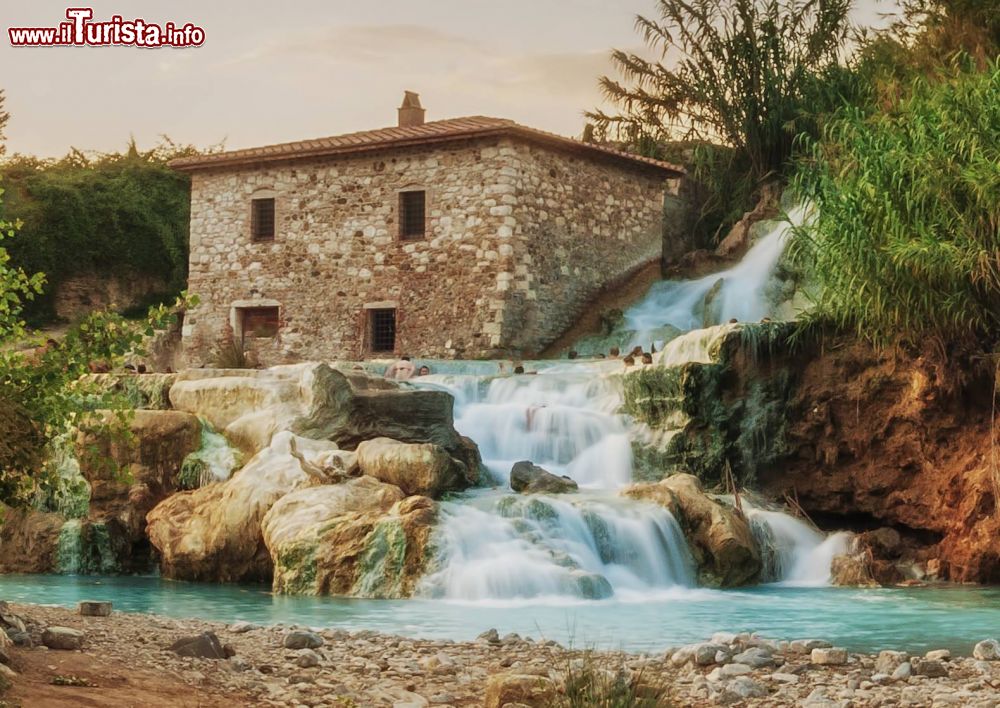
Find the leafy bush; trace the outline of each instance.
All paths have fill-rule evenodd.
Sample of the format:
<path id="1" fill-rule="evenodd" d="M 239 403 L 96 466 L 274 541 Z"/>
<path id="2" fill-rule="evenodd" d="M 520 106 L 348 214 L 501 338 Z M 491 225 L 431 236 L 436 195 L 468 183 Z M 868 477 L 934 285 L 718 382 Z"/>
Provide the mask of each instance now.
<path id="1" fill-rule="evenodd" d="M 863 107 L 847 106 L 824 128 L 821 140 L 802 139 L 803 154 L 794 185 L 799 194 L 820 206 L 816 220 L 798 229 L 792 244 L 794 257 L 819 283 L 816 315 L 876 341 L 967 338 L 971 335 L 995 335 L 1000 324 L 1000 126 L 1000 71 L 994 62 L 983 72 L 956 72 L 914 80 L 905 97 L 874 113 Z"/>
<path id="2" fill-rule="evenodd" d="M 171 300 L 186 286 L 189 216 L 189 178 L 166 167 L 172 157 L 194 153 L 194 148 L 165 144 L 146 152 L 139 152 L 133 143 L 127 153 L 106 154 L 90 157 L 75 150 L 60 161 L 45 161 L 16 155 L 3 165 L 2 178 L 8 189 L 5 218 L 20 221 L 22 237 L 9 246 L 12 262 L 28 272 L 44 272 L 47 281 L 44 294 L 27 307 L 24 314 L 34 323 L 49 321 L 55 317 L 53 296 L 60 283 L 73 274 L 94 273 L 107 276 L 124 273 L 151 276 L 166 280 L 163 303 Z"/>

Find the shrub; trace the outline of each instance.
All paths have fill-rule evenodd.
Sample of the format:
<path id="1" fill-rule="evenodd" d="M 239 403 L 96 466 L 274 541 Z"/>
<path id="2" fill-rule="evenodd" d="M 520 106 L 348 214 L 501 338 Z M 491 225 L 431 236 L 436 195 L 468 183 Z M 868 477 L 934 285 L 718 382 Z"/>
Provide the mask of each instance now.
<path id="1" fill-rule="evenodd" d="M 802 139 L 803 154 L 794 183 L 797 193 L 820 206 L 816 220 L 796 229 L 791 256 L 818 281 L 815 316 L 853 330 L 877 343 L 899 340 L 914 342 L 929 337 L 945 342 L 995 335 L 1000 324 L 1000 100 L 1000 70 L 995 62 L 984 73 L 961 72 L 914 80 L 906 96 L 886 110 L 869 114 L 863 107 L 847 106 L 824 128 L 821 140 Z"/>

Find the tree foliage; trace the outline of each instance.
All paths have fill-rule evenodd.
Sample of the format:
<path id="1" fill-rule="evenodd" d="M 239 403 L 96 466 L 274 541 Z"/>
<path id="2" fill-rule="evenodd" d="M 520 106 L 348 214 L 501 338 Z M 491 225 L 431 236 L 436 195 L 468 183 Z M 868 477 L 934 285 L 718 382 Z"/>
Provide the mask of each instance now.
<path id="1" fill-rule="evenodd" d="M 616 50 L 611 55 L 623 81 L 603 77 L 600 83 L 605 94 L 620 110 L 613 115 L 598 111 L 589 114 L 600 128 L 634 144 L 657 143 L 677 139 L 717 142 L 734 150 L 753 180 L 782 169 L 790 155 L 799 120 L 814 108 L 806 105 L 816 75 L 835 65 L 851 27 L 848 17 L 851 0 L 658 0 L 658 19 L 636 18 L 636 28 L 660 60 L 650 60 L 636 53 Z"/>
<path id="2" fill-rule="evenodd" d="M 32 500 L 39 489 L 51 484 L 44 463 L 50 442 L 79 422 L 86 413 L 98 409 L 115 411 L 108 424 L 112 431 L 122 428 L 131 404 L 113 392 L 98 389 L 81 378 L 89 372 L 92 362 L 103 362 L 110 366 L 120 364 L 126 355 L 141 355 L 145 338 L 176 320 L 178 310 L 190 302 L 183 296 L 171 307 L 162 306 L 151 308 L 144 322 L 127 321 L 117 313 L 105 310 L 94 312 L 68 330 L 59 341 L 49 340 L 39 346 L 24 348 L 36 337 L 26 332 L 21 308 L 41 291 L 44 281 L 42 274 L 28 275 L 23 269 L 13 265 L 4 245 L 0 245 L 0 502 L 12 505 L 26 504 Z M 17 224 L 0 221 L 0 241 L 14 243 L 25 237 L 17 232 Z"/>
<path id="3" fill-rule="evenodd" d="M 874 113 L 857 106 L 845 107 L 824 129 L 820 140 L 802 139 L 803 155 L 794 185 L 801 195 L 818 205 L 816 221 L 800 229 L 793 242 L 794 256 L 819 282 L 817 315 L 878 341 L 911 340 L 936 336 L 941 342 L 995 336 L 1000 325 L 1000 67 L 992 62 L 984 72 L 962 72 L 915 79 L 897 104 Z"/>
<path id="4" fill-rule="evenodd" d="M 61 283 L 70 276 L 89 273 L 107 277 L 129 273 L 163 280 L 163 296 L 171 298 L 183 289 L 186 280 L 189 215 L 189 178 L 166 167 L 169 158 L 194 153 L 194 149 L 168 143 L 141 153 L 132 142 L 127 152 L 90 156 L 75 150 L 59 161 L 46 161 L 16 155 L 5 163 L 1 174 L 8 189 L 6 215 L 21 222 L 22 236 L 9 247 L 13 262 L 28 272 L 43 272 L 46 277 L 46 289 L 25 312 L 32 321 L 41 322 L 54 318 L 53 295 Z"/>

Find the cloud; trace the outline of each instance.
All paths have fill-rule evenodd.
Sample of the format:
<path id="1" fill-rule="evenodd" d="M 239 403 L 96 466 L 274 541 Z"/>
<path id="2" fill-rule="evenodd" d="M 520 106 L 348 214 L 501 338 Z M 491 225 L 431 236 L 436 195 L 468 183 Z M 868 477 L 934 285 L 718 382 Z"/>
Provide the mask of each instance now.
<path id="1" fill-rule="evenodd" d="M 266 63 L 288 59 L 300 60 L 304 58 L 328 63 L 358 64 L 371 66 L 403 59 L 416 62 L 429 56 L 482 55 L 482 45 L 476 41 L 428 27 L 417 25 L 356 25 L 352 26 L 335 26 L 295 33 L 275 40 L 269 40 L 259 47 L 224 62 L 225 66 L 235 67 L 249 64 Z"/>

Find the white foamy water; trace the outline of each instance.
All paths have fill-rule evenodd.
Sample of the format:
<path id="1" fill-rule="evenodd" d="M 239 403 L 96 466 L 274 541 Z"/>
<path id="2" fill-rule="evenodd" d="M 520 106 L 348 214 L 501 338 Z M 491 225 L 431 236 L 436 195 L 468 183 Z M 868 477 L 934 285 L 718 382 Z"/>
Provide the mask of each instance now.
<path id="1" fill-rule="evenodd" d="M 441 544 L 440 569 L 425 578 L 424 591 L 432 596 L 465 601 L 574 598 L 592 600 L 646 594 L 657 589 L 694 585 L 693 563 L 680 527 L 668 511 L 655 506 L 600 496 L 569 495 L 555 498 L 541 495 L 521 496 L 488 494 L 470 503 L 443 503 L 444 522 L 437 542 Z"/>
<path id="2" fill-rule="evenodd" d="M 831 563 L 834 556 L 847 552 L 851 534 L 844 531 L 825 536 L 802 520 L 783 512 L 747 507 L 746 513 L 765 558 L 765 581 L 779 581 L 786 585 L 807 587 L 828 585 L 831 578 Z"/>
<path id="3" fill-rule="evenodd" d="M 695 279 L 682 281 L 666 280 L 653 285 L 646 297 L 626 310 L 624 329 L 635 332 L 632 345 L 649 345 L 663 325 L 670 325 L 684 332 L 704 327 L 704 308 L 706 296 L 721 281 L 712 306 L 719 322 L 728 322 L 731 318 L 743 322 L 755 322 L 771 314 L 771 304 L 767 302 L 764 291 L 776 268 L 792 229 L 803 222 L 809 212 L 806 206 L 797 206 L 788 213 L 789 221 L 780 222 L 753 245 L 741 261 L 729 269 Z"/>

